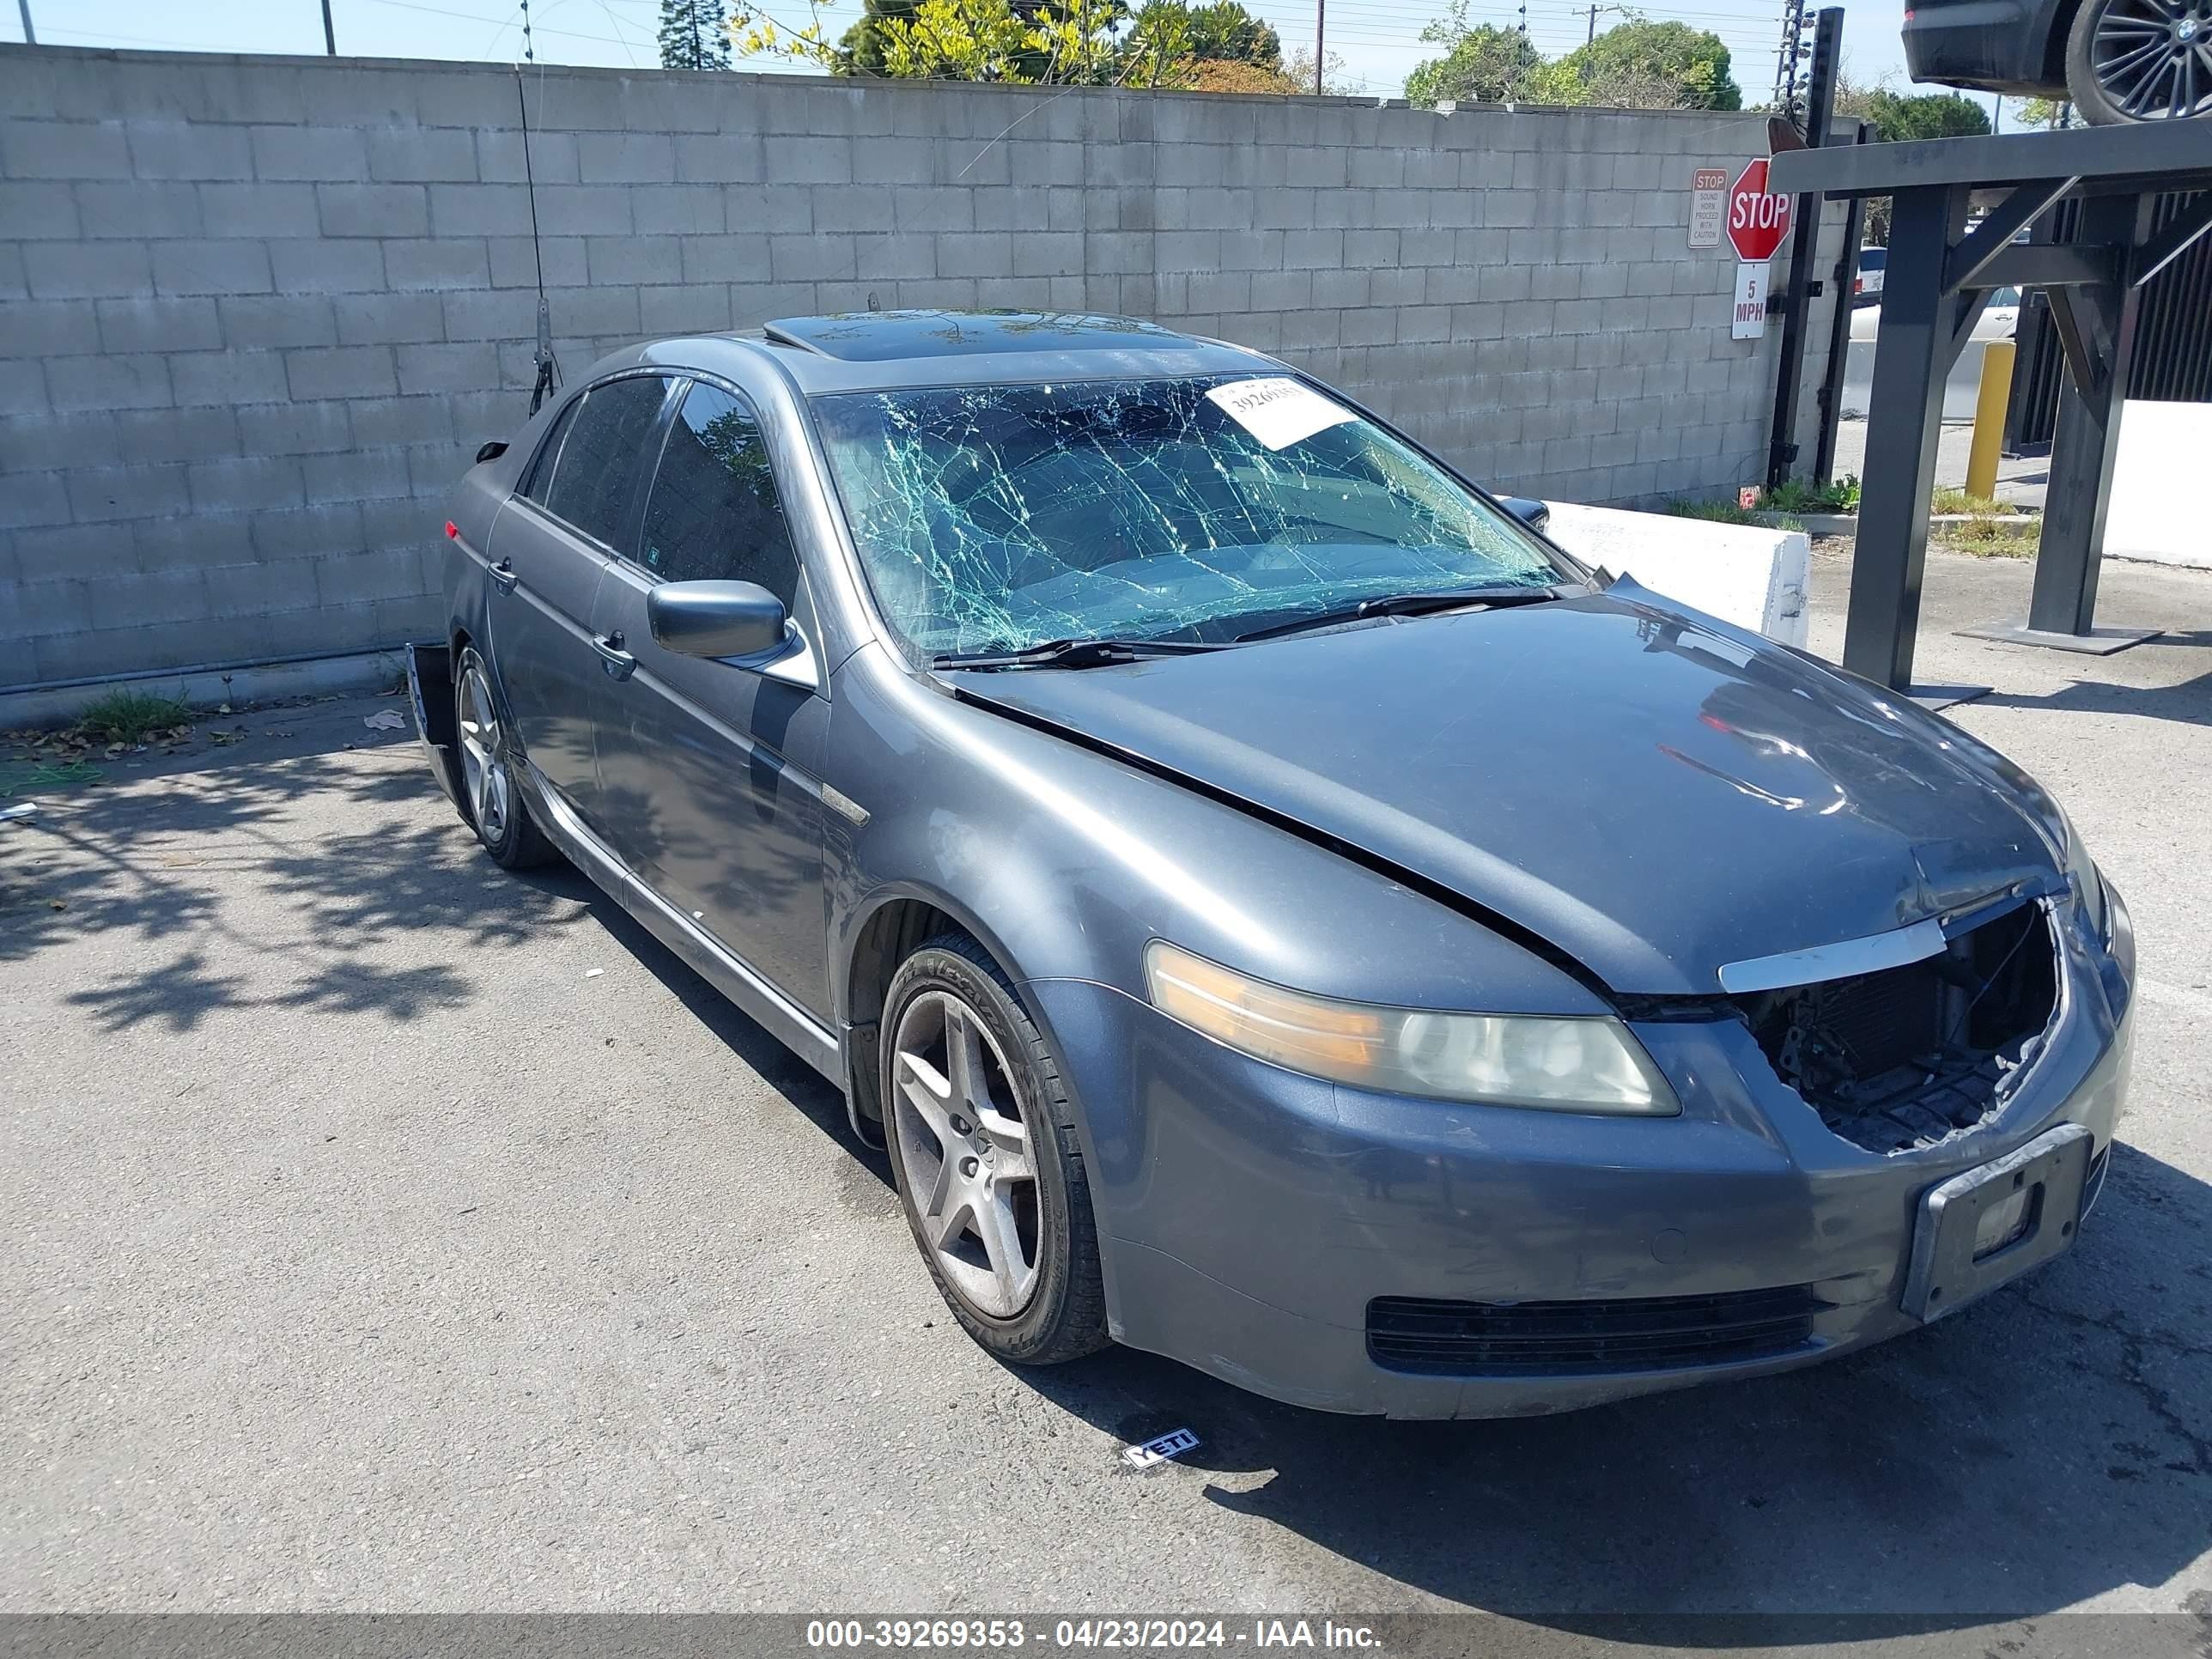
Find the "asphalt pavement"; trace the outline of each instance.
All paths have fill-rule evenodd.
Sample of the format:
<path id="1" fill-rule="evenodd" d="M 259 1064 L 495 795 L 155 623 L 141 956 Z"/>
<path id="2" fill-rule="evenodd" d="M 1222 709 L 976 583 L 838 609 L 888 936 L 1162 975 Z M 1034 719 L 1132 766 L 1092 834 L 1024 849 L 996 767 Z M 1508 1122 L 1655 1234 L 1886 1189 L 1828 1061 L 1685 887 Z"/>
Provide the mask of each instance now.
<path id="1" fill-rule="evenodd" d="M 1332 1418 L 1267 1403 L 1166 1361 L 1127 1352 L 1034 1375 L 992 1363 L 942 1310 L 902 1224 L 882 1159 L 852 1143 L 838 1097 L 571 872 L 509 877 L 481 855 L 377 699 L 246 713 L 166 754 L 94 757 L 105 774 L 0 836 L 0 1612 L 773 1610 L 1483 1613 L 1469 1651 L 1547 1653 L 1590 1641 L 1795 1645 L 1836 1637 L 1829 1625 L 1613 1626 L 1609 1615 L 1881 1614 L 1865 1651 L 2200 1653 L 2212 1630 L 2212 576 L 2140 566 L 2107 569 L 2101 620 L 2165 624 L 2168 640 L 2105 659 L 1955 639 L 1948 629 L 2024 610 L 2027 564 L 1929 556 L 1922 672 L 1999 688 L 1954 714 L 2054 787 L 2135 911 L 2143 975 L 2134 1102 L 2103 1204 L 2074 1252 L 2037 1276 L 1907 1340 L 1797 1375 L 1534 1420 L 1424 1425 Z M 1838 648 L 1844 566 L 1817 557 L 1814 650 Z M 1201 1437 L 1182 1461 L 1137 1474 L 1121 1448 L 1176 1426 Z M 2067 1611 L 2172 1614 L 2164 1621 L 2051 1618 Z"/>

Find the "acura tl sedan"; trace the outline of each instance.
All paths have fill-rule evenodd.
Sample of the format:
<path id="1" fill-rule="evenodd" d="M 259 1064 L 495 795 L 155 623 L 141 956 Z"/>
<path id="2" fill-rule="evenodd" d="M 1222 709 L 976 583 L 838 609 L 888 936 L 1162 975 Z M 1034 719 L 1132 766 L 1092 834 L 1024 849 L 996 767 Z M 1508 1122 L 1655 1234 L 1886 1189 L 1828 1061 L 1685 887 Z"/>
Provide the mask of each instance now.
<path id="1" fill-rule="evenodd" d="M 659 341 L 610 357 L 465 475 L 451 511 L 445 635 L 413 651 L 417 716 L 437 774 L 495 860 L 515 867 L 562 854 L 844 1093 L 855 1135 L 884 1147 L 921 1261 L 962 1326 L 1006 1362 L 1066 1362 L 1119 1340 L 1307 1407 L 1414 1418 L 1537 1413 L 1813 1363 L 1933 1321 L 2068 1249 L 2097 1197 L 2125 1084 L 2135 952 L 2128 915 L 2052 799 L 2002 757 L 1899 696 L 1582 563 L 1352 400 L 1259 353 L 1121 319 L 886 312 L 787 320 L 751 334 Z"/>

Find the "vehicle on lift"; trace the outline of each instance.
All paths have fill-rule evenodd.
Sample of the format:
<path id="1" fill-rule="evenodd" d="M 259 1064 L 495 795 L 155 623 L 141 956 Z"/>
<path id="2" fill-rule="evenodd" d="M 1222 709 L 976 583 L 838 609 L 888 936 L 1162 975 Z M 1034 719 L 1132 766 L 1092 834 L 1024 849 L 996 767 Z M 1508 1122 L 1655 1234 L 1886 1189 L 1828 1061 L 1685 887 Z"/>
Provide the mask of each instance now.
<path id="1" fill-rule="evenodd" d="M 888 313 L 788 319 L 754 334 L 657 341 L 611 356 L 465 476 L 448 523 L 445 629 L 410 654 L 418 718 L 438 777 L 502 866 L 565 854 L 709 981 L 842 1090 L 857 1136 L 884 1145 L 920 1255 L 962 1326 L 1008 1362 L 1067 1361 L 1117 1339 L 1309 1407 L 1407 1416 L 1514 1415 L 1801 1365 L 1913 1328 L 2065 1249 L 2096 1196 L 2124 1088 L 2134 951 L 2128 916 L 2048 794 L 1968 734 L 1819 661 L 1589 568 L 1349 399 L 1261 354 L 1125 319 L 1009 313 Z"/>
<path id="2" fill-rule="evenodd" d="M 2212 114 L 2212 0 L 1917 0 L 1905 13 L 1902 44 L 1911 79 L 2015 95 L 2069 100 L 2079 114 L 2092 125 L 2197 118 Z"/>

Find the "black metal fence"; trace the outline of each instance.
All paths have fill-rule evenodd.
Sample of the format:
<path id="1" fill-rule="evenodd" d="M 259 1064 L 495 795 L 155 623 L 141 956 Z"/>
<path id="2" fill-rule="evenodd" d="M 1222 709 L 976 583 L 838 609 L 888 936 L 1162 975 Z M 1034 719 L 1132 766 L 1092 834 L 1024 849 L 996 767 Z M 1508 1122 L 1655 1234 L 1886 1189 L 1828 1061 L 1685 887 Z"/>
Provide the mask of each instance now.
<path id="1" fill-rule="evenodd" d="M 2125 395 L 2130 398 L 2212 403 L 2212 236 L 2199 241 L 2146 285 L 2142 296 L 2136 343 Z M 2064 374 L 2062 349 L 2045 294 L 2037 289 L 2026 296 L 2016 333 L 2018 347 L 2003 447 L 2010 453 L 2033 453 L 2048 447 L 2054 434 L 2060 386 Z M 2074 238 L 2081 210 L 2079 198 L 2063 203 L 2036 228 L 2035 240 L 2063 242 Z M 2153 231 L 2162 228 L 2197 198 L 2193 194 L 2174 193 L 2157 198 Z"/>

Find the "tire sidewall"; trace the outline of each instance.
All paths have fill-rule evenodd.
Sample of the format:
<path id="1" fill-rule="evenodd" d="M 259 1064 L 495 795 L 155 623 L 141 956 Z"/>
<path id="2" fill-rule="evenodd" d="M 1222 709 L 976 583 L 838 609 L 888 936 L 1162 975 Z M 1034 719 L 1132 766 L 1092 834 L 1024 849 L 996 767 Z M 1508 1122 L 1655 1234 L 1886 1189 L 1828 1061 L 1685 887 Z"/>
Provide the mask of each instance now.
<path id="1" fill-rule="evenodd" d="M 510 721 L 489 664 L 474 645 L 465 647 L 456 665 L 453 688 L 454 708 L 459 710 L 461 684 L 472 666 L 480 672 L 498 715 L 501 736 L 496 755 L 508 773 L 508 808 L 501 835 L 495 840 L 477 820 L 472 803 L 465 799 L 461 802 L 462 812 L 482 843 L 495 860 L 504 865 L 517 858 L 524 811 L 517 769 L 506 737 Z"/>
<path id="2" fill-rule="evenodd" d="M 908 1226 L 944 1299 L 964 1328 L 993 1352 L 1016 1362 L 1054 1343 L 1066 1316 L 1071 1276 L 1071 1194 L 1062 1150 L 1063 1115 L 1049 1098 L 1036 1062 L 1036 1029 L 994 975 L 957 951 L 927 945 L 910 957 L 895 975 L 884 1005 L 878 1083 L 885 1109 L 888 1152 Z M 1029 1135 L 1039 1208 L 1037 1283 L 1029 1303 L 1011 1319 L 992 1316 L 974 1307 L 945 1274 L 925 1235 L 902 1155 L 896 1122 L 896 1032 L 915 997 L 933 990 L 952 994 L 975 1012 L 1006 1060 L 1009 1075 Z"/>

